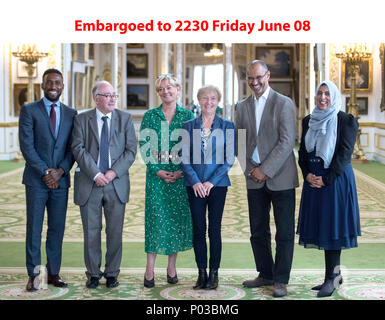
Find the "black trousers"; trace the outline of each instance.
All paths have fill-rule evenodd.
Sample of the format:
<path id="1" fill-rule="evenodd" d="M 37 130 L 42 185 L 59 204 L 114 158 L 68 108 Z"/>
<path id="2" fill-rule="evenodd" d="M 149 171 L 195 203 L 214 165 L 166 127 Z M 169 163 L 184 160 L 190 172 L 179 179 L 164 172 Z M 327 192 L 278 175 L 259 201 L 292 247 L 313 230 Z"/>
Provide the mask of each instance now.
<path id="1" fill-rule="evenodd" d="M 193 241 L 196 264 L 201 269 L 207 269 L 207 255 L 206 232 L 206 211 L 208 208 L 208 232 L 210 247 L 210 256 L 209 265 L 210 269 L 218 269 L 220 266 L 222 246 L 221 233 L 221 224 L 227 191 L 227 187 L 213 187 L 210 192 L 209 196 L 204 198 L 196 197 L 192 188 L 187 186 L 187 190 L 192 218 L 193 226 Z"/>
<path id="2" fill-rule="evenodd" d="M 279 191 L 270 191 L 266 185 L 260 189 L 248 189 L 248 193 L 249 216 L 251 235 L 250 240 L 257 270 L 264 279 L 273 280 L 273 281 L 287 284 L 289 281 L 294 249 L 294 239 L 295 233 L 294 229 L 295 209 L 295 189 Z M 270 218 L 270 214 L 271 204 L 273 207 L 275 224 L 276 228 L 275 243 L 276 241 L 276 250 L 275 259 L 273 260 L 271 245 Z"/>

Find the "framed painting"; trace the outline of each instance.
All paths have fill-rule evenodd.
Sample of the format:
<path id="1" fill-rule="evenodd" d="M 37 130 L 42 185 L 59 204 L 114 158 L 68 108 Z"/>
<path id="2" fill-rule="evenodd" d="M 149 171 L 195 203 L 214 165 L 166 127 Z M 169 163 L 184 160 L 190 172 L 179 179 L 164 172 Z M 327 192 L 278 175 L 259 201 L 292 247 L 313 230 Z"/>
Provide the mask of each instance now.
<path id="1" fill-rule="evenodd" d="M 133 108 L 144 109 L 148 109 L 149 105 L 149 85 L 147 84 L 127 84 L 127 107 L 128 109 Z"/>
<path id="2" fill-rule="evenodd" d="M 279 47 L 265 46 L 263 47 L 256 47 L 256 53 L 255 58 L 259 60 L 263 60 L 267 65 L 269 69 L 271 78 L 291 78 L 293 75 L 293 47 Z"/>
<path id="3" fill-rule="evenodd" d="M 136 49 L 140 48 L 138 49 L 144 48 L 144 43 L 127 43 L 126 46 L 127 49 Z"/>
<path id="4" fill-rule="evenodd" d="M 87 108 L 86 103 L 86 94 L 92 94 L 87 92 L 86 91 L 86 74 L 78 72 L 75 72 L 74 76 L 75 90 L 74 97 L 75 109 L 79 110 Z"/>
<path id="5" fill-rule="evenodd" d="M 14 91 L 14 116 L 19 116 L 21 107 L 22 106 L 26 103 L 27 103 L 28 97 L 28 84 L 24 83 L 15 83 L 13 93 Z M 42 85 L 38 84 L 34 84 L 34 101 L 40 100 L 41 90 L 40 92 L 41 86 Z"/>
<path id="6" fill-rule="evenodd" d="M 373 58 L 367 58 L 362 61 L 359 65 L 359 70 L 356 76 L 356 91 L 359 93 L 368 93 L 372 91 L 373 63 Z M 343 93 L 349 93 L 351 89 L 351 77 L 349 74 L 349 69 L 351 66 L 351 64 L 344 61 L 341 62 L 342 67 L 341 68 L 342 90 Z"/>
<path id="7" fill-rule="evenodd" d="M 71 45 L 72 53 L 72 60 L 78 62 L 87 62 L 89 57 L 89 44 L 75 43 Z"/>
<path id="8" fill-rule="evenodd" d="M 127 77 L 130 78 L 147 78 L 148 76 L 148 54 L 146 53 L 140 53 L 136 54 L 132 53 L 128 53 L 127 56 Z"/>
<path id="9" fill-rule="evenodd" d="M 385 111 L 385 44 L 381 42 L 380 47 L 380 53 L 379 53 L 381 65 L 381 99 L 380 108 L 381 112 L 384 111 Z"/>
<path id="10" fill-rule="evenodd" d="M 358 115 L 368 115 L 368 97 L 357 97 L 356 99 L 358 106 Z M 346 106 L 347 106 L 350 100 L 350 97 L 346 97 Z"/>
<path id="11" fill-rule="evenodd" d="M 287 82 L 281 81 L 270 81 L 269 84 L 271 88 L 279 93 L 289 97 L 292 98 L 293 98 L 293 94 L 292 93 L 293 89 L 293 85 L 292 82 L 285 81 Z"/>

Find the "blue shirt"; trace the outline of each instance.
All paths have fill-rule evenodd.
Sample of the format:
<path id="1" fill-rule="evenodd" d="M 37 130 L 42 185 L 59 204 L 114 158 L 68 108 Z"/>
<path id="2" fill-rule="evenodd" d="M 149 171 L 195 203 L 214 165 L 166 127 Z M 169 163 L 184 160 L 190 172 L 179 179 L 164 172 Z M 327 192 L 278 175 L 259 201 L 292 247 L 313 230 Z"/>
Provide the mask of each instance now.
<path id="1" fill-rule="evenodd" d="M 49 118 L 50 116 L 51 106 L 54 102 L 55 105 L 54 110 L 55 108 L 56 116 L 56 123 L 55 138 L 57 138 L 58 133 L 59 129 L 60 119 L 60 101 L 53 102 L 49 100 L 45 97 L 43 97 L 43 101 L 47 111 L 48 115 Z"/>

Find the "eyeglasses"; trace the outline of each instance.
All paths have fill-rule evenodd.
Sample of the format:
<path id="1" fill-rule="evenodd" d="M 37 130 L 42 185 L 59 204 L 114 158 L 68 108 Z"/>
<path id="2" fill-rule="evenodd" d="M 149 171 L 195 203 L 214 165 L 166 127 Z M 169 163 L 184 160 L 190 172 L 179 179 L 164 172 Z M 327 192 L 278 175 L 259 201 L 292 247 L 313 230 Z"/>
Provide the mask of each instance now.
<path id="1" fill-rule="evenodd" d="M 168 73 L 167 74 L 163 74 L 158 76 L 157 79 L 164 79 L 168 78 L 175 77 L 174 74 Z"/>
<path id="2" fill-rule="evenodd" d="M 267 70 L 264 74 L 256 77 L 248 77 L 246 78 L 248 82 L 253 82 L 255 80 L 259 81 L 258 82 L 262 80 L 266 75 L 269 71 Z"/>
<path id="3" fill-rule="evenodd" d="M 102 96 L 108 99 L 114 98 L 117 99 L 119 98 L 119 95 L 117 94 L 95 94 L 101 96 Z"/>

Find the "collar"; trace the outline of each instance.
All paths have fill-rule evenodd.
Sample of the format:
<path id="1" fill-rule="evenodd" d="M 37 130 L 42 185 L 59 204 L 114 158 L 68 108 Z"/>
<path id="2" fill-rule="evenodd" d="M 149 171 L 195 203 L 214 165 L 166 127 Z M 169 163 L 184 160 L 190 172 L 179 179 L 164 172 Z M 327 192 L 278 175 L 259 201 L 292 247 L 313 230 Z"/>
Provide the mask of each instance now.
<path id="1" fill-rule="evenodd" d="M 99 110 L 97 109 L 99 108 L 94 108 L 96 109 L 96 113 L 97 119 L 102 121 L 101 119 L 103 116 L 107 116 L 111 121 L 112 113 L 113 112 L 107 113 L 109 114 L 104 114 Z"/>
<path id="2" fill-rule="evenodd" d="M 42 99 L 45 106 L 51 108 L 51 105 L 54 104 L 56 105 L 55 108 L 58 107 L 60 107 L 60 102 L 59 100 L 54 102 L 49 100 L 44 96 Z"/>
<path id="3" fill-rule="evenodd" d="M 158 115 L 162 117 L 163 118 L 165 118 L 163 113 L 162 110 L 162 104 L 160 104 L 159 107 L 158 106 L 155 110 L 157 111 Z M 180 107 L 178 103 L 176 106 L 176 109 L 175 114 L 179 113 L 184 109 L 181 106 Z"/>
<path id="4" fill-rule="evenodd" d="M 263 94 L 260 98 L 263 97 L 266 101 L 270 92 L 270 87 L 269 85 Z M 257 99 L 254 93 L 253 94 L 253 100 L 256 101 Z"/>
<path id="5" fill-rule="evenodd" d="M 213 120 L 212 127 L 212 129 L 215 129 L 219 127 L 220 125 L 220 118 L 216 113 L 215 116 Z M 203 127 L 203 123 L 202 116 L 201 114 L 197 119 L 197 123 L 199 128 L 202 128 Z"/>

